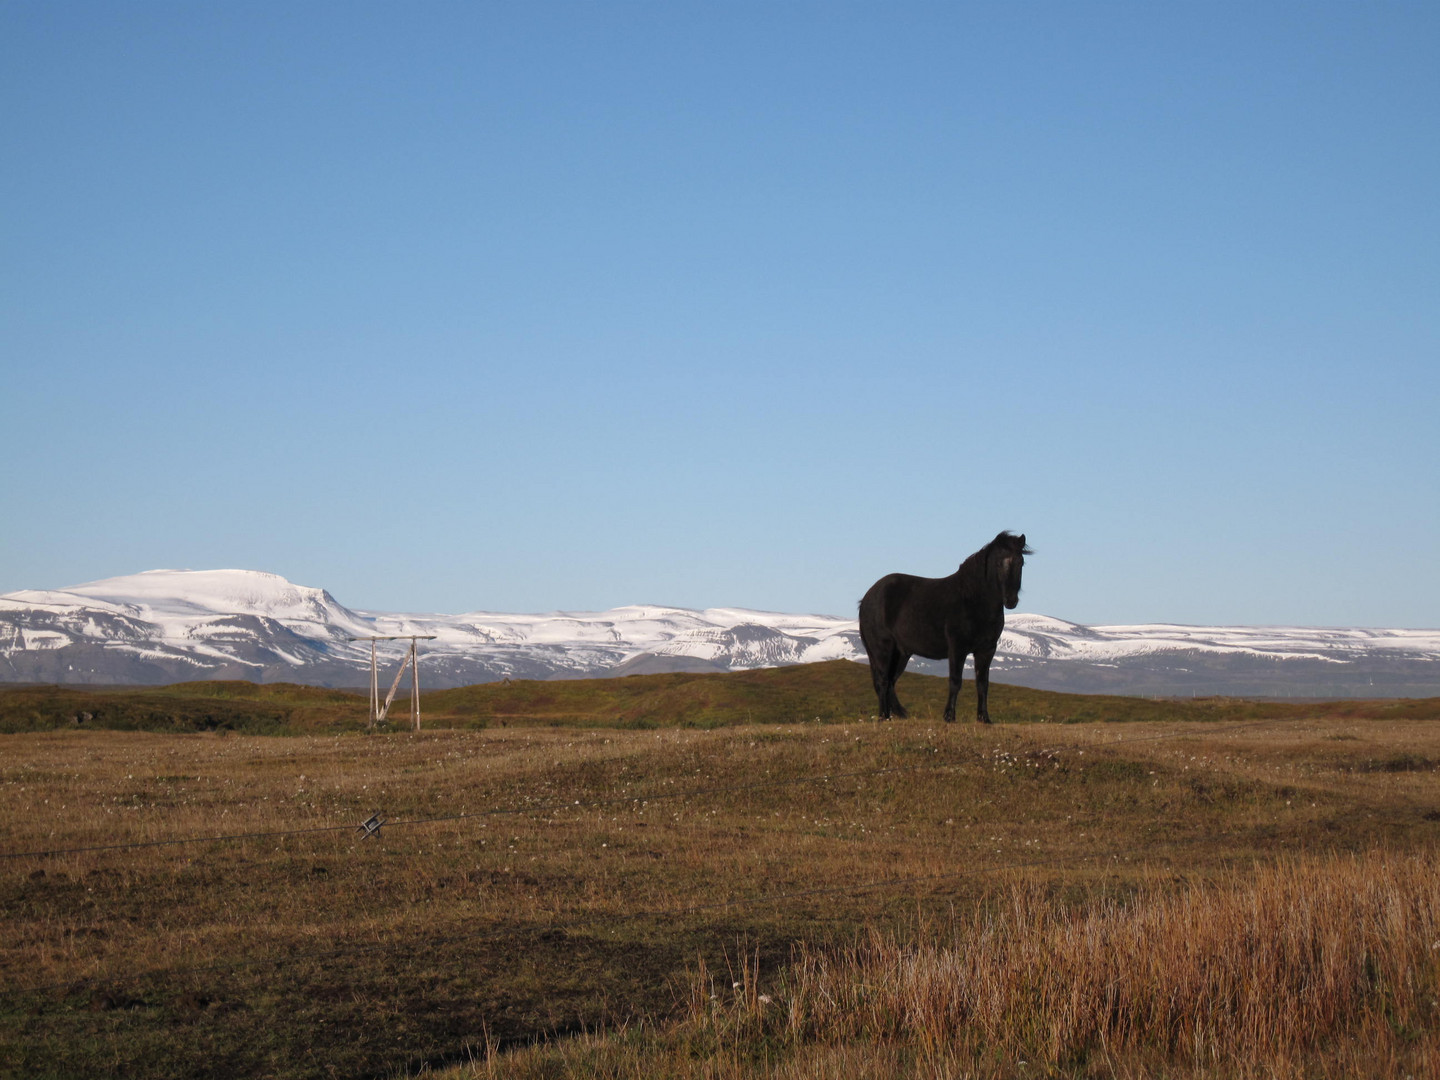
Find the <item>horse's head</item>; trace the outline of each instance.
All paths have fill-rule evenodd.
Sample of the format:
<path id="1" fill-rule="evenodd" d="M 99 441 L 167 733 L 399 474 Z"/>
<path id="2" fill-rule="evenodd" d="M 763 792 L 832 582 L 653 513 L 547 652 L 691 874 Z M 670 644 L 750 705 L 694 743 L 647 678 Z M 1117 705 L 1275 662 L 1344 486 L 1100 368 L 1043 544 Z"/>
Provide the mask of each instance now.
<path id="1" fill-rule="evenodd" d="M 1018 604 L 1025 555 L 1033 553 L 1026 543 L 1025 534 L 1016 535 L 1007 531 L 999 534 L 989 546 L 989 564 L 1002 593 L 1004 608 L 1013 610 Z"/>

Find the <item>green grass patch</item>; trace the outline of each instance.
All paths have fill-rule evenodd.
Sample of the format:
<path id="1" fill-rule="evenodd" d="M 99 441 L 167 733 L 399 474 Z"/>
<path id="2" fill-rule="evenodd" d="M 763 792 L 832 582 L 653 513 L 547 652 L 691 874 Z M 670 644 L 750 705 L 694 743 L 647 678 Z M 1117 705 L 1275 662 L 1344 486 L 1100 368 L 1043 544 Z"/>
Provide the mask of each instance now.
<path id="1" fill-rule="evenodd" d="M 867 666 L 839 661 L 730 673 L 675 673 L 607 679 L 496 682 L 422 693 L 422 722 L 426 728 L 466 728 L 554 726 L 643 730 L 675 727 L 705 729 L 751 724 L 844 723 L 873 718 L 875 703 Z M 227 731 L 258 734 L 314 734 L 364 730 L 368 705 L 364 694 L 295 685 L 230 681 L 182 683 L 166 687 L 95 690 L 70 686 L 0 688 L 0 733 L 86 728 L 163 732 Z M 1344 719 L 1440 719 L 1440 698 L 1302 704 L 1227 698 L 1161 700 L 1053 692 L 992 683 L 990 713 L 997 723 L 1064 724 L 1290 719 L 1316 715 Z M 897 687 L 915 722 L 936 721 L 944 713 L 945 678 L 907 673 Z M 974 712 L 974 683 L 967 679 L 957 709 L 961 723 L 970 723 Z M 388 725 L 394 731 L 408 725 L 408 706 L 402 696 Z"/>

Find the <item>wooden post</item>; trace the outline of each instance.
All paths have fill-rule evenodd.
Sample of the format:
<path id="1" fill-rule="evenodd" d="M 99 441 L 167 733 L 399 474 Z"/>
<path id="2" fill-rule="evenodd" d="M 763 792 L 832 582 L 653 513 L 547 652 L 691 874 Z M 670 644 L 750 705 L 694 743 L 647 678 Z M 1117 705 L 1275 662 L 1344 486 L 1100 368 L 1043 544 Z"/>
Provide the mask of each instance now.
<path id="1" fill-rule="evenodd" d="M 412 715 L 413 729 L 418 732 L 420 728 L 420 705 L 418 681 L 418 640 L 412 638 L 411 650 L 412 666 L 411 670 L 412 678 Z"/>
<path id="2" fill-rule="evenodd" d="M 367 729 L 373 733 L 378 723 L 379 706 L 378 683 L 378 669 L 376 647 L 376 639 L 371 638 L 371 678 L 369 715 Z"/>
<path id="3" fill-rule="evenodd" d="M 436 635 L 378 635 L 366 637 L 350 637 L 350 641 L 369 641 L 371 645 L 371 685 L 369 719 L 367 730 L 374 731 L 387 715 L 407 666 L 411 667 L 412 680 L 411 691 L 411 721 L 414 730 L 420 731 L 420 715 L 418 673 L 418 640 L 435 640 Z M 382 706 L 379 696 L 377 642 L 382 640 L 391 641 L 407 639 L 411 642 L 393 682 L 388 694 Z"/>

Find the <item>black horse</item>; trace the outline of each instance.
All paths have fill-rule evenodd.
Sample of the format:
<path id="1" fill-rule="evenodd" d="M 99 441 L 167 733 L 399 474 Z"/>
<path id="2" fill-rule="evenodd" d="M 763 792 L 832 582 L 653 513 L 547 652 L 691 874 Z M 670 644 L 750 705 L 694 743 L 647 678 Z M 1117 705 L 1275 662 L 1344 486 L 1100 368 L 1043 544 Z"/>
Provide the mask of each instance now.
<path id="1" fill-rule="evenodd" d="M 1004 625 L 1004 610 L 1017 606 L 1025 555 L 1032 553 L 1024 536 L 1002 531 L 987 545 L 967 558 L 955 573 L 945 578 L 925 578 L 897 573 L 884 576 L 867 591 L 859 605 L 859 629 L 869 660 L 881 719 L 908 716 L 895 693 L 895 684 L 913 655 L 949 661 L 949 685 L 944 721 L 955 722 L 955 706 L 967 654 L 974 654 L 977 691 L 977 721 L 989 724 L 988 704 L 989 668 Z"/>

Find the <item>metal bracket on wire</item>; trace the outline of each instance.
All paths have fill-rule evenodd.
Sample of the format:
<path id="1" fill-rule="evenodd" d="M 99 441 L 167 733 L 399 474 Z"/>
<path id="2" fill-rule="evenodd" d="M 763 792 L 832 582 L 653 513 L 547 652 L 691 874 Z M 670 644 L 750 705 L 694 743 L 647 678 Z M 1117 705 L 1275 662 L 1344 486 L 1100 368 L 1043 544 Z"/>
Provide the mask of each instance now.
<path id="1" fill-rule="evenodd" d="M 385 823 L 385 819 L 377 813 L 362 823 L 358 828 L 362 834 L 362 839 L 370 837 L 378 834 Z"/>

